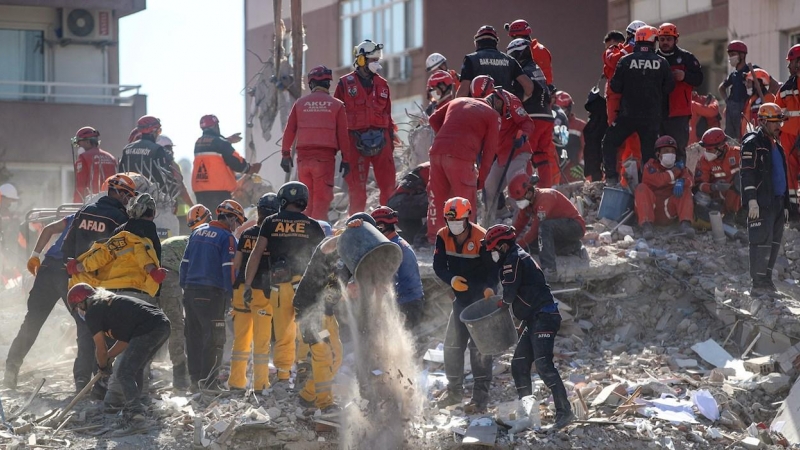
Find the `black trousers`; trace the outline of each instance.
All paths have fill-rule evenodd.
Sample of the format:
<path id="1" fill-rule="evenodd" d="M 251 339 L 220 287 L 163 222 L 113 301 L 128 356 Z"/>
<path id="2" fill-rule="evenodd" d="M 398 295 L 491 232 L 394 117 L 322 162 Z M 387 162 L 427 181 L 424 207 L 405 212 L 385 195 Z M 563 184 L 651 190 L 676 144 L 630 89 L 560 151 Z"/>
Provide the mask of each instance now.
<path id="1" fill-rule="evenodd" d="M 548 219 L 541 222 L 539 228 L 539 256 L 542 268 L 552 269 L 556 269 L 556 254 L 568 255 L 580 252 L 582 245 L 581 239 L 584 235 L 584 231 L 580 224 L 576 220 L 565 218 L 559 219 Z"/>
<path id="2" fill-rule="evenodd" d="M 750 272 L 754 287 L 758 287 L 770 282 L 772 278 L 773 270 L 781 245 L 785 222 L 784 209 L 784 196 L 776 196 L 769 205 L 759 205 L 759 217 L 755 220 L 748 219 L 747 223 L 750 247 L 749 252 Z"/>
<path id="3" fill-rule="evenodd" d="M 688 144 L 689 136 L 689 126 L 691 116 L 679 116 L 677 117 L 669 117 L 663 120 L 661 124 L 661 136 L 668 135 L 675 139 L 678 145 L 677 152 L 677 160 L 685 161 L 686 157 L 686 148 Z"/>
<path id="4" fill-rule="evenodd" d="M 225 200 L 232 199 L 232 193 L 224 191 L 204 191 L 202 192 L 195 192 L 197 203 L 206 206 L 212 213 L 215 216 L 214 212 L 219 205 Z"/>
<path id="5" fill-rule="evenodd" d="M 476 345 L 472 339 L 466 326 L 460 319 L 460 313 L 469 305 L 463 305 L 454 300 L 452 310 L 447 327 L 443 352 L 446 376 L 448 380 L 448 390 L 457 394 L 463 392 L 464 366 L 464 352 L 469 348 L 471 366 L 474 380 L 472 400 L 476 405 L 485 406 L 489 400 L 489 389 L 492 378 L 492 356 L 480 354 Z"/>
<path id="6" fill-rule="evenodd" d="M 650 159 L 655 157 L 655 152 L 654 147 L 659 129 L 659 122 L 655 119 L 643 118 L 617 117 L 616 121 L 608 128 L 602 142 L 602 150 L 605 174 L 607 178 L 618 178 L 617 167 L 617 153 L 619 148 L 629 136 L 635 132 L 638 133 L 641 145 L 642 161 L 642 165 Z"/>
<path id="7" fill-rule="evenodd" d="M 224 316 L 225 308 L 225 293 L 222 289 L 204 286 L 200 287 L 187 287 L 184 291 L 185 327 L 187 362 L 190 378 L 193 383 L 205 379 L 214 373 L 222 363 L 223 348 L 226 340 Z"/>
<path id="8" fill-rule="evenodd" d="M 736 101 L 726 100 L 725 117 L 725 134 L 740 142 L 741 139 L 741 116 L 745 105 L 745 101 Z"/>

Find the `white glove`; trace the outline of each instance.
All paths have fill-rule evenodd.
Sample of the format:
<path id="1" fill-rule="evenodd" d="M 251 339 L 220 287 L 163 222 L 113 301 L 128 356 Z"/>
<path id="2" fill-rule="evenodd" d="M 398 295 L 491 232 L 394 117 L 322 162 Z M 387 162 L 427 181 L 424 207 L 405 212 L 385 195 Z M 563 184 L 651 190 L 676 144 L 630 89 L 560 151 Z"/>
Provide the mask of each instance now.
<path id="1" fill-rule="evenodd" d="M 748 213 L 748 217 L 752 220 L 756 220 L 759 216 L 759 206 L 757 200 L 753 199 L 748 201 L 748 207 L 749 209 Z"/>

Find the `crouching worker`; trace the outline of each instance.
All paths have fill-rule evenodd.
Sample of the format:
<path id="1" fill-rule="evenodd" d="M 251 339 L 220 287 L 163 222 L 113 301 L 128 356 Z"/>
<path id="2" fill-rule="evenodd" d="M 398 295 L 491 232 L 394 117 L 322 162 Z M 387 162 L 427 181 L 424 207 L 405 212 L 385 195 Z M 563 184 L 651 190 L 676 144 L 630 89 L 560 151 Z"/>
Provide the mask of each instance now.
<path id="1" fill-rule="evenodd" d="M 482 242 L 500 268 L 500 277 L 503 288 L 502 304 L 510 308 L 515 318 L 522 321 L 522 330 L 511 364 L 512 373 L 519 398 L 532 394 L 531 367 L 534 363 L 540 377 L 551 391 L 556 412 L 554 430 L 562 429 L 575 419 L 564 384 L 553 362 L 554 341 L 562 320 L 556 304 L 542 271 L 530 255 L 523 250 L 516 242 L 516 233 L 514 228 L 507 225 L 498 224 L 488 229 Z"/>
<path id="2" fill-rule="evenodd" d="M 111 363 L 114 358 L 119 356 L 114 372 L 124 397 L 123 420 L 119 427 L 110 436 L 124 436 L 142 431 L 147 426 L 145 406 L 141 400 L 148 392 L 143 391 L 144 381 L 144 370 L 157 352 L 170 336 L 170 322 L 157 306 L 129 296 L 115 294 L 102 288 L 96 289 L 85 283 L 78 283 L 68 291 L 68 303 L 71 310 L 77 309 L 78 313 L 84 320 L 93 337 L 96 348 L 96 360 L 99 371 L 106 375 L 111 375 Z M 112 336 L 117 342 L 109 349 L 106 344 L 105 336 Z"/>
<path id="3" fill-rule="evenodd" d="M 707 130 L 702 136 L 700 143 L 704 150 L 695 170 L 695 182 L 697 191 L 707 194 L 711 199 L 711 205 L 708 209 L 720 211 L 725 214 L 726 219 L 733 219 L 741 207 L 740 184 L 740 146 L 729 146 L 726 141 L 727 137 L 722 129 L 714 127 Z M 702 215 L 699 207 L 695 212 L 698 218 L 708 221 L 708 212 Z M 695 197 L 696 209 L 699 202 Z"/>

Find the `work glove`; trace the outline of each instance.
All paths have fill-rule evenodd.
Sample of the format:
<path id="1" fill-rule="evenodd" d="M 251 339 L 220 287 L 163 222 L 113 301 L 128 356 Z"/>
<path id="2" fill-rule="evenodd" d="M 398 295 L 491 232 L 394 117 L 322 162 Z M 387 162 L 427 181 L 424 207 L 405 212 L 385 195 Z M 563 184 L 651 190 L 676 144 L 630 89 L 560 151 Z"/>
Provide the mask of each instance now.
<path id="1" fill-rule="evenodd" d="M 108 359 L 104 368 L 97 365 L 97 371 L 102 374 L 103 377 L 109 377 L 112 375 L 113 371 L 112 367 L 113 365 L 113 359 Z"/>
<path id="2" fill-rule="evenodd" d="M 77 259 L 69 259 L 66 265 L 66 270 L 68 274 L 68 275 L 73 276 L 79 273 L 78 266 L 79 263 Z"/>
<path id="3" fill-rule="evenodd" d="M 685 161 L 681 160 L 680 160 L 676 162 L 674 167 L 679 168 L 677 169 L 683 170 L 685 167 Z"/>
<path id="4" fill-rule="evenodd" d="M 168 271 L 164 268 L 153 268 L 149 273 L 150 277 L 158 284 L 162 283 L 166 277 Z"/>
<path id="5" fill-rule="evenodd" d="M 361 219 L 354 219 L 346 223 L 347 228 L 357 228 L 362 226 L 363 224 L 363 220 Z"/>
<path id="6" fill-rule="evenodd" d="M 454 276 L 451 280 L 450 284 L 453 289 L 457 292 L 464 292 L 468 290 L 467 280 L 463 277 L 459 276 Z"/>
<path id="7" fill-rule="evenodd" d="M 343 178 L 348 176 L 350 172 L 350 167 L 349 163 L 342 161 L 340 164 L 339 168 L 339 172 L 340 172 Z"/>
<path id="8" fill-rule="evenodd" d="M 522 135 L 522 136 L 514 140 L 512 149 L 515 150 L 521 148 L 527 140 L 527 135 Z"/>
<path id="9" fill-rule="evenodd" d="M 242 140 L 241 133 L 236 133 L 224 139 L 233 144 L 240 142 Z"/>
<path id="10" fill-rule="evenodd" d="M 250 174 L 254 174 L 259 172 L 262 166 L 262 163 L 258 162 L 256 163 L 251 163 L 249 167 L 247 173 Z"/>
<path id="11" fill-rule="evenodd" d="M 675 182 L 675 184 L 673 190 L 673 195 L 676 197 L 680 197 L 683 195 L 684 189 L 684 185 L 685 181 L 684 179 L 680 179 Z"/>
<path id="12" fill-rule="evenodd" d="M 711 187 L 712 191 L 720 192 L 724 192 L 730 189 L 731 185 L 731 183 L 726 182 L 722 180 L 720 180 L 713 183 Z"/>
<path id="13" fill-rule="evenodd" d="M 759 206 L 757 200 L 753 199 L 748 201 L 748 218 L 752 220 L 755 220 L 759 218 Z"/>
<path id="14" fill-rule="evenodd" d="M 243 296 L 243 300 L 245 308 L 249 310 L 253 297 L 252 289 L 249 285 L 244 287 Z"/>
<path id="15" fill-rule="evenodd" d="M 494 291 L 490 288 L 485 288 L 483 294 L 484 295 L 484 299 L 488 299 L 494 295 Z"/>
<path id="16" fill-rule="evenodd" d="M 39 253 L 33 252 L 27 263 L 27 269 L 32 275 L 36 276 L 39 268 L 41 266 L 40 255 Z"/>
<path id="17" fill-rule="evenodd" d="M 293 166 L 293 162 L 291 157 L 283 157 L 281 160 L 280 165 L 284 172 L 286 173 L 290 173 Z"/>

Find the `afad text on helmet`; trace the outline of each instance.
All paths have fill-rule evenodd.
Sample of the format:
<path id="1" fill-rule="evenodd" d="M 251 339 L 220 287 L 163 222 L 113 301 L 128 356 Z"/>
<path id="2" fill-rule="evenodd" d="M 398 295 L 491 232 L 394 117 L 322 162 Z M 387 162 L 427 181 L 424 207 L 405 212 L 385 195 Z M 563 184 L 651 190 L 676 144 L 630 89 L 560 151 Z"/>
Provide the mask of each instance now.
<path id="1" fill-rule="evenodd" d="M 480 58 L 478 63 L 482 66 L 501 66 L 505 67 L 509 66 L 509 60 L 505 59 L 485 58 Z"/>

